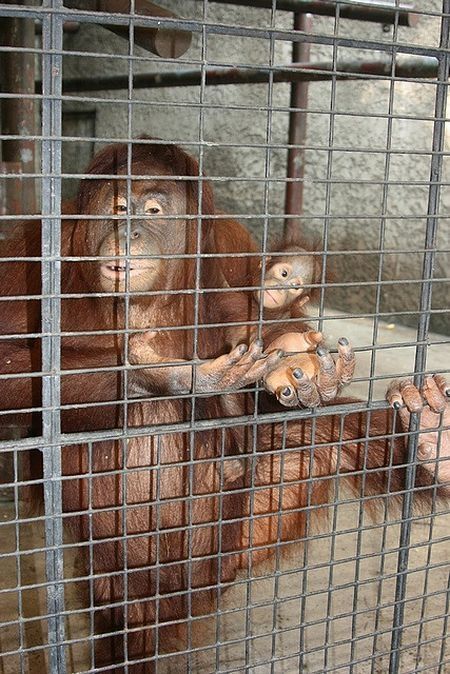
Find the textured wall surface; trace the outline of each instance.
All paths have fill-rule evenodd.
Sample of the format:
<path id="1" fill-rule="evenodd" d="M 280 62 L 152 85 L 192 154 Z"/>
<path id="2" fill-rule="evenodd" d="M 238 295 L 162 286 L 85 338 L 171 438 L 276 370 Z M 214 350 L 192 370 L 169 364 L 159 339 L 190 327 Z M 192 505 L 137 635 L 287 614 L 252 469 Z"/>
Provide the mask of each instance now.
<path id="1" fill-rule="evenodd" d="M 325 291 L 326 304 L 357 314 L 374 313 L 378 304 L 387 321 L 417 322 L 417 314 L 400 315 L 418 310 L 425 233 L 436 86 L 433 81 L 354 80 L 310 84 L 308 130 L 305 157 L 305 194 L 304 231 L 322 241 L 326 229 L 332 271 L 337 285 Z M 270 235 L 279 233 L 283 215 L 287 151 L 277 146 L 287 143 L 289 88 L 287 84 L 207 87 L 202 96 L 199 87 L 134 90 L 130 116 L 126 91 L 100 92 L 88 103 L 67 103 L 66 109 L 96 109 L 96 134 L 99 147 L 103 138 L 123 139 L 144 133 L 176 140 L 196 154 L 199 140 L 204 144 L 204 170 L 214 179 L 217 208 L 244 218 L 259 234 L 267 221 Z M 190 50 L 177 64 L 167 64 L 138 47 L 132 66 L 133 73 L 197 68 L 204 62 L 211 66 L 286 64 L 290 62 L 291 42 L 213 35 L 204 42 L 197 32 Z M 127 43 L 100 27 L 84 26 L 77 34 L 66 36 L 65 48 L 86 54 L 65 57 L 65 76 L 128 74 L 130 66 Z M 360 38 L 392 43 L 393 27 L 385 33 L 381 25 L 341 20 L 335 28 L 334 18 L 315 17 L 313 33 Z M 446 333 L 450 332 L 449 307 L 448 253 L 438 253 L 434 272 L 432 329 Z M 263 28 L 271 25 L 271 11 L 209 4 L 206 21 Z M 422 16 L 416 28 L 399 28 L 396 37 L 398 42 L 437 46 L 439 39 L 439 16 Z M 440 208 L 439 247 L 448 250 L 450 195 L 448 185 L 443 183 Z M 389 54 L 377 51 L 337 47 L 334 57 L 339 60 L 390 60 Z M 160 4 L 189 19 L 202 19 L 203 2 L 162 0 Z M 311 45 L 312 61 L 330 61 L 334 55 L 331 46 Z M 292 14 L 278 11 L 274 19 L 277 28 L 291 28 Z M 440 12 L 440 0 L 428 0 L 425 10 Z M 89 53 L 106 54 L 107 58 L 89 58 Z M 84 167 L 75 163 L 70 171 L 82 171 Z M 384 241 L 385 255 L 379 255 L 380 241 Z M 448 156 L 443 157 L 448 181 Z M 378 293 L 373 281 L 382 280 Z M 352 255 L 343 255 L 341 251 L 354 251 Z"/>

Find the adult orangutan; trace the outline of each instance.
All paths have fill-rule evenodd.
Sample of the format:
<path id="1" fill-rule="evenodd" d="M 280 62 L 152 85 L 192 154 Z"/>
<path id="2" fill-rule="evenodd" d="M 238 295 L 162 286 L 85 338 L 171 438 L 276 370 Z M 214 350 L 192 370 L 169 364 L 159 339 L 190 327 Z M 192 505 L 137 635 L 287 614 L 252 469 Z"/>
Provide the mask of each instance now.
<path id="1" fill-rule="evenodd" d="M 252 293 L 239 290 L 249 278 L 255 278 L 259 259 L 238 254 L 258 250 L 244 226 L 215 216 L 211 186 L 198 175 L 197 161 L 175 146 L 144 138 L 133 144 L 131 158 L 126 143 L 105 147 L 93 160 L 81 185 L 74 215 L 62 223 L 62 417 L 63 432 L 103 429 L 132 429 L 88 446 L 66 443 L 62 450 L 63 505 L 70 530 L 80 545 L 87 572 L 93 572 L 98 634 L 95 666 L 118 672 L 125 658 L 132 674 L 152 671 L 156 628 L 160 648 L 184 648 L 187 616 L 213 610 L 219 585 L 232 580 L 240 567 L 266 559 L 277 540 L 301 539 L 305 529 L 305 506 L 331 503 L 333 481 L 328 478 L 337 472 L 356 491 L 363 473 L 365 496 L 390 495 L 404 487 L 405 439 L 394 435 L 398 419 L 406 430 L 410 411 L 422 410 L 421 429 L 428 429 L 420 448 L 416 476 L 417 500 L 431 501 L 431 484 L 444 494 L 450 490 L 450 431 L 442 432 L 438 457 L 437 425 L 450 423 L 447 385 L 441 377 L 427 378 L 422 394 L 409 382 L 393 382 L 387 396 L 394 409 L 317 417 L 304 422 L 247 424 L 245 415 L 253 412 L 254 395 L 241 389 L 261 381 L 285 405 L 311 407 L 333 400 L 353 373 L 354 357 L 347 340 L 341 338 L 336 363 L 299 315 L 280 323 L 257 324 L 261 308 Z M 1 301 L 2 334 L 17 336 L 0 342 L 2 374 L 23 374 L 2 381 L 2 406 L 32 424 L 35 420 L 25 410 L 40 408 L 38 378 L 28 375 L 39 370 L 40 314 L 37 300 Z M 39 296 L 40 263 L 2 260 L 0 286 L 3 295 Z M 11 238 L 3 250 L 3 258 L 40 255 L 39 232 L 34 224 L 24 242 Z"/>

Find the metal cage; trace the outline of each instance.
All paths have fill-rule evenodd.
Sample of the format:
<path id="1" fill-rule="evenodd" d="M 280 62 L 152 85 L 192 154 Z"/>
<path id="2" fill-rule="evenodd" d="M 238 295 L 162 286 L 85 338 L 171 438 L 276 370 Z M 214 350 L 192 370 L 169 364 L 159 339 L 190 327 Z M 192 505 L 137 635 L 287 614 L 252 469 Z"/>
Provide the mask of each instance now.
<path id="1" fill-rule="evenodd" d="M 420 390 L 429 375 L 450 372 L 448 154 L 445 132 L 450 54 L 450 0 L 408 4 L 395 0 L 161 0 L 161 7 L 145 0 L 21 0 L 0 2 L 0 182 L 1 316 L 0 499 L 0 672 L 8 672 L 351 672 L 450 672 L 448 637 L 450 594 L 448 486 L 439 471 L 448 459 L 448 419 L 442 410 L 433 431 L 438 450 L 425 484 L 417 483 L 425 408 L 401 431 L 397 411 L 382 432 L 371 422 L 390 407 L 383 394 L 390 380 L 409 377 Z M 204 330 L 249 329 L 254 338 L 283 323 L 287 332 L 301 320 L 322 331 L 336 360 L 336 339 L 346 334 L 356 352 L 357 368 L 345 402 L 334 399 L 319 407 L 277 405 L 259 380 L 248 383 L 236 408 L 232 390 L 196 390 Z M 198 208 L 168 215 L 167 233 L 182 225 L 197 236 L 196 248 L 131 255 L 136 213 L 131 209 L 134 180 L 168 180 L 132 166 L 136 143 L 158 156 L 163 147 L 180 146 L 199 163 L 195 173 L 174 169 L 169 179 L 182 191 L 193 185 Z M 97 290 L 65 285 L 68 273 L 110 259 L 103 249 L 64 252 L 64 226 L 87 220 L 93 230 L 105 220 L 102 211 L 83 212 L 76 192 L 99 175 L 106 185 L 124 184 L 128 212 L 110 214 L 112 226 L 123 226 L 124 287 Z M 299 234 L 322 267 L 311 288 L 318 300 L 307 304 L 306 316 L 270 316 L 260 307 L 252 320 L 237 315 L 235 296 L 261 302 L 265 274 L 277 253 L 277 242 Z M 192 388 L 175 391 L 133 389 L 132 380 L 146 366 L 130 359 L 130 338 L 160 328 L 172 345 L 180 329 L 190 333 L 191 350 L 152 365 L 154 371 L 192 366 Z M 153 264 L 192 265 L 194 285 L 172 286 L 170 279 L 143 290 L 132 289 L 130 263 L 143 258 Z M 142 295 L 152 299 L 192 297 L 192 314 L 159 325 L 134 322 L 134 308 Z M 240 222 L 254 239 L 256 248 L 204 250 L 199 243 L 207 226 L 216 227 L 228 217 Z M 205 291 L 202 268 L 255 261 L 259 277 L 230 279 Z M 112 319 L 92 330 L 83 319 L 90 296 L 123 308 L 123 325 Z M 125 147 L 125 162 L 118 171 L 86 173 L 91 158 L 108 145 Z M 345 430 L 358 414 L 358 462 L 344 475 L 344 464 L 352 450 Z M 204 316 L 201 302 L 209 291 L 212 306 L 228 302 L 231 318 Z M 120 358 L 113 364 L 96 354 L 101 339 L 119 342 Z M 97 646 L 110 638 L 121 646 L 109 664 L 97 656 Z M 93 373 L 122 383 L 95 398 Z M 374 468 L 371 451 L 375 441 L 386 443 L 386 462 Z M 327 451 L 335 463 L 326 474 L 315 467 Z M 88 360 L 66 355 L 77 338 Z M 384 488 L 375 494 L 370 484 L 375 471 L 383 476 Z M 263 455 L 273 468 L 265 483 L 260 476 Z M 215 210 L 204 211 L 210 185 L 214 191 Z M 404 443 L 403 460 L 393 460 L 393 444 Z M 290 521 L 303 522 L 292 537 L 285 533 Z M 115 423 L 103 422 L 111 409 L 119 410 Z M 293 506 L 286 495 L 289 488 L 302 499 Z M 133 406 L 138 398 L 143 423 L 137 423 Z M 322 431 L 332 418 L 335 429 L 329 439 Z M 28 235 L 39 239 L 40 250 L 27 246 Z M 170 448 L 182 444 L 184 453 L 170 456 Z M 42 510 L 28 507 L 42 494 Z M 175 403 L 188 412 L 170 416 Z M 152 458 L 138 458 L 144 444 Z M 264 545 L 259 531 L 272 530 Z M 228 350 L 219 342 L 215 357 Z"/>

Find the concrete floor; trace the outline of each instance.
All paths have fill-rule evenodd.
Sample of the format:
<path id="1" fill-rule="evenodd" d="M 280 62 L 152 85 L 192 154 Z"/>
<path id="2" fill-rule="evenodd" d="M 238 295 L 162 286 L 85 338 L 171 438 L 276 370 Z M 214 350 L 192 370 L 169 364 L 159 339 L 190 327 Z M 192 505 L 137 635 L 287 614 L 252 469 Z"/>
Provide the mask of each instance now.
<path id="1" fill-rule="evenodd" d="M 334 671 L 357 674 L 380 673 L 388 668 L 399 529 L 396 524 L 376 527 L 359 510 L 358 502 L 349 498 L 346 503 L 342 497 L 335 507 L 336 523 L 334 536 L 329 533 L 303 546 L 292 544 L 278 566 L 272 562 L 254 569 L 250 580 L 244 572 L 223 596 L 219 625 L 210 619 L 193 623 L 192 636 L 197 649 L 189 662 L 189 671 L 204 674 L 220 671 L 261 674 Z M 450 645 L 443 651 L 443 640 L 447 627 L 444 617 L 449 612 L 450 535 L 450 514 L 447 510 L 432 517 L 423 517 L 413 523 L 413 544 L 409 559 L 405 624 L 400 669 L 401 674 L 425 671 L 438 674 L 450 673 Z M 4 653 L 24 648 L 33 650 L 22 655 L 24 671 L 36 674 L 46 671 L 46 644 L 45 623 L 40 616 L 45 613 L 45 591 L 33 586 L 44 581 L 44 553 L 22 554 L 19 566 L 13 557 L 3 558 L 0 567 L 0 587 L 11 591 L 0 596 L 1 621 L 12 623 L 0 629 L 0 674 L 12 674 L 21 671 L 21 655 Z M 413 371 L 415 349 L 401 345 L 415 340 L 415 331 L 401 326 L 380 324 L 376 343 L 388 347 L 376 351 L 375 371 L 378 379 L 372 396 L 382 398 L 388 379 Z M 363 398 L 367 396 L 373 326 L 368 319 L 344 319 L 336 314 L 336 320 L 328 320 L 324 329 L 332 346 L 340 335 L 348 335 L 359 349 L 356 381 L 348 391 Z M 77 583 L 66 586 L 66 606 L 76 612 L 67 622 L 67 638 L 75 642 L 67 648 L 68 672 L 82 672 L 90 669 L 89 616 Z M 3 502 L 0 506 L 0 553 L 42 548 L 44 544 L 42 526 L 36 523 L 16 527 L 6 523 L 15 517 L 13 503 Z M 450 370 L 450 339 L 433 334 L 428 352 L 427 370 Z M 158 672 L 165 674 L 185 671 L 176 655 L 160 657 Z M 76 579 L 75 557 L 69 551 L 65 561 L 66 577 Z M 365 528 L 359 536 L 354 530 L 359 524 Z M 301 650 L 305 653 L 300 663 L 298 654 Z M 307 572 L 295 570 L 307 565 Z M 303 614 L 304 626 L 298 629 Z M 357 637 L 351 640 L 352 630 Z M 354 561 L 359 551 L 359 562 Z"/>

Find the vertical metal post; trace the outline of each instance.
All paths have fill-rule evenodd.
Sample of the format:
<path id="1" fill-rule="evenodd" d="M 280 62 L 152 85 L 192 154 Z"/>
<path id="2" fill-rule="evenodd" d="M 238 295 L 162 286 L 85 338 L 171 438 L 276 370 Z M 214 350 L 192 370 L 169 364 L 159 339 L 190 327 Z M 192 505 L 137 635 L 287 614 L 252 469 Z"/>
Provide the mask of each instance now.
<path id="1" fill-rule="evenodd" d="M 15 49 L 2 52 L 0 60 L 0 80 L 2 92 L 17 95 L 9 98 L 3 98 L 1 102 L 1 131 L 2 135 L 22 136 L 21 139 L 2 140 L 2 173 L 17 172 L 26 174 L 35 172 L 35 141 L 33 137 L 36 131 L 35 102 L 33 98 L 24 97 L 23 94 L 35 96 L 35 54 L 24 50 L 23 48 L 33 50 L 35 45 L 35 31 L 34 20 L 22 18 L 4 18 L 0 22 L 0 45 Z M 35 183 L 33 178 L 23 178 L 19 181 L 14 180 L 14 190 L 20 189 L 12 201 L 8 201 L 10 213 L 19 214 L 36 213 Z M 31 5 L 30 0 L 13 0 L 16 5 Z M 11 4 L 11 0 L 5 0 L 6 4 Z M 4 182 L 11 182 L 8 178 Z M 10 210 L 12 204 L 14 210 Z"/>
<path id="2" fill-rule="evenodd" d="M 63 27 L 62 17 L 50 12 L 44 14 L 42 34 L 43 44 L 42 71 L 43 88 L 42 111 L 42 274 L 42 329 L 45 336 L 42 340 L 43 457 L 46 553 L 47 602 L 48 610 L 48 641 L 50 648 L 50 670 L 62 674 L 66 671 L 64 647 L 64 620 L 63 553 L 61 459 L 61 448 L 58 444 L 61 430 L 60 417 L 60 370 L 61 366 L 60 349 L 60 280 L 61 264 L 58 260 L 61 248 L 61 141 L 56 139 L 61 138 L 61 103 Z M 44 8 L 55 10 L 62 8 L 62 0 L 44 0 Z"/>
<path id="3" fill-rule="evenodd" d="M 306 138 L 308 93 L 309 82 L 292 82 L 291 87 L 288 142 L 291 147 L 288 151 L 287 170 L 287 177 L 295 180 L 286 184 L 285 212 L 288 215 L 299 215 L 303 212 L 304 170 L 304 146 Z M 310 42 L 303 41 L 301 42 L 293 42 L 292 51 L 292 63 L 305 63 L 309 61 L 310 55 Z M 312 29 L 312 18 L 311 14 L 294 13 L 294 30 L 309 33 Z M 295 235 L 301 224 L 301 217 L 286 218 L 284 230 L 286 236 Z"/>
<path id="4" fill-rule="evenodd" d="M 450 60 L 450 0 L 443 0 L 440 43 L 441 52 L 439 62 L 435 104 L 431 167 L 425 242 L 425 250 L 422 274 L 422 284 L 415 364 L 414 384 L 420 388 L 422 384 L 426 367 L 427 348 L 432 292 L 433 270 L 435 258 L 439 213 L 439 205 L 442 176 L 445 133 L 445 126 Z M 416 459 L 420 425 L 420 414 L 412 414 L 409 428 L 410 434 L 402 513 L 402 523 L 400 533 L 397 573 L 389 672 L 395 674 L 399 673 L 401 642 L 402 638 L 411 528 L 411 520 L 416 468 Z"/>

